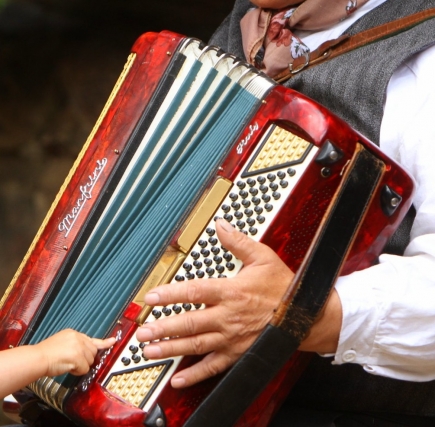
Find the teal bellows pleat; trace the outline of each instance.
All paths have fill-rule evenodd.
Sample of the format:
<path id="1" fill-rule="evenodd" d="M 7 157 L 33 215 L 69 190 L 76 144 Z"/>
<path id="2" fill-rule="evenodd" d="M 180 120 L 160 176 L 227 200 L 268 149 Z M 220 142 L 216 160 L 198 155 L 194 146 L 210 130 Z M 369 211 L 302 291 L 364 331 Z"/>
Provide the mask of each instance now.
<path id="1" fill-rule="evenodd" d="M 177 228 L 209 177 L 216 168 L 243 128 L 247 116 L 260 101 L 227 77 L 222 78 L 214 69 L 210 70 L 200 87 L 187 105 L 183 103 L 201 67 L 199 62 L 185 81 L 165 114 L 144 147 L 134 166 L 115 195 L 51 306 L 31 339 L 31 343 L 36 343 L 62 329 L 72 328 L 93 336 L 101 337 L 105 336 L 139 286 L 144 275 L 168 240 Z M 173 117 L 182 104 L 184 110 L 173 124 Z M 209 99 L 198 108 L 205 95 Z M 212 94 L 208 88 L 214 82 Z M 165 133 L 170 124 L 171 131 Z"/>

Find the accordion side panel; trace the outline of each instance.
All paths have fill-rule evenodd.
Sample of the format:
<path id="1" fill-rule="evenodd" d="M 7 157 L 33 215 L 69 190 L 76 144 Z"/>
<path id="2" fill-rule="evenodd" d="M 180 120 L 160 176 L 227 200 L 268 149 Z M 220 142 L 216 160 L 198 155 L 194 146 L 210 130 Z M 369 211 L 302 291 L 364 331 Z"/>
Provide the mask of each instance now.
<path id="1" fill-rule="evenodd" d="M 156 34 L 148 33 L 137 41 L 133 49 L 134 59 L 127 72 L 123 74 L 121 84 L 107 109 L 103 112 L 104 116 L 98 126 L 92 133 L 78 163 L 76 163 L 68 180 L 58 197 L 50 215 L 27 257 L 25 264 L 21 266 L 4 300 L 1 313 L 0 344 L 2 349 L 17 345 L 22 338 L 31 319 L 45 297 L 48 289 L 61 268 L 88 215 L 92 210 L 108 176 L 113 169 L 151 96 L 158 84 L 162 73 L 172 58 L 166 53 L 176 48 L 181 39 L 173 35 L 159 39 L 159 45 L 152 49 L 153 43 L 157 38 Z M 65 226 L 64 234 L 60 234 L 58 226 L 63 223 L 74 224 L 69 231 Z M 144 68 L 148 69 L 153 68 L 155 72 L 143 73 Z M 160 49 L 164 50 L 165 54 L 161 55 Z"/>

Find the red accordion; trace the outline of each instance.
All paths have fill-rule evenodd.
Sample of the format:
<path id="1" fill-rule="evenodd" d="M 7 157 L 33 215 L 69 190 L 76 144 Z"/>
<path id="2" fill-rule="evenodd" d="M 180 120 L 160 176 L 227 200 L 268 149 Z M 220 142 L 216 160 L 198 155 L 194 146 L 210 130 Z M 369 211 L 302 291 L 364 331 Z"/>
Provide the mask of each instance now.
<path id="1" fill-rule="evenodd" d="M 186 390 L 172 390 L 169 381 L 173 373 L 194 362 L 194 357 L 179 357 L 166 360 L 145 360 L 134 334 L 140 324 L 204 308 L 185 302 L 169 307 L 145 307 L 142 298 L 148 290 L 159 284 L 199 278 L 233 277 L 243 266 L 218 242 L 213 225 L 216 217 L 223 217 L 243 232 L 273 248 L 294 272 L 301 268 L 351 166 L 362 152 L 374 158 L 379 171 L 339 273 L 346 274 L 372 265 L 410 206 L 413 186 L 411 178 L 379 149 L 323 107 L 304 96 L 280 86 L 250 66 L 215 47 L 168 32 L 145 34 L 136 41 L 124 70 L 97 123 L 1 303 L 0 349 L 39 342 L 61 329 L 72 328 L 96 337 L 116 336 L 118 342 L 111 349 L 100 352 L 91 371 L 83 377 L 42 378 L 18 394 L 21 400 L 34 395 L 81 426 L 183 426 L 219 380 L 210 380 Z M 303 368 L 304 358 L 297 352 L 235 424 L 239 426 L 265 426 Z"/>

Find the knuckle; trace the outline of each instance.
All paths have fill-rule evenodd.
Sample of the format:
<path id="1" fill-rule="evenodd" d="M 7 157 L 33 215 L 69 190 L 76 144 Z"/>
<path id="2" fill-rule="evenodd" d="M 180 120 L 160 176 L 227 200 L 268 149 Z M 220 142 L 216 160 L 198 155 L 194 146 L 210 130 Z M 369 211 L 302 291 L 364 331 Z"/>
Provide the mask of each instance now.
<path id="1" fill-rule="evenodd" d="M 187 335 L 195 335 L 197 330 L 196 324 L 192 316 L 189 316 L 187 313 L 184 317 L 184 327 Z"/>
<path id="2" fill-rule="evenodd" d="M 219 374 L 224 371 L 227 366 L 223 362 L 219 363 L 218 361 L 210 361 L 205 367 L 206 374 L 210 377 L 212 377 Z"/>
<path id="3" fill-rule="evenodd" d="M 203 342 L 200 336 L 195 336 L 191 337 L 191 343 L 194 354 L 204 354 L 205 350 L 204 349 L 205 347 Z"/>
<path id="4" fill-rule="evenodd" d="M 201 300 L 202 289 L 201 284 L 194 282 L 192 282 L 188 284 L 187 289 L 187 294 L 188 302 L 197 302 Z"/>

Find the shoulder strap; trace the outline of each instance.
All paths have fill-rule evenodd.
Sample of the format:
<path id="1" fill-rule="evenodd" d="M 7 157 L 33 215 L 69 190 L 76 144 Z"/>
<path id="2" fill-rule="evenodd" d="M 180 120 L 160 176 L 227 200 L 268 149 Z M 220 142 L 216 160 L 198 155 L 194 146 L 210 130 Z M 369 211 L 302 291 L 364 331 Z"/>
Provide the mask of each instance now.
<path id="1" fill-rule="evenodd" d="M 279 84 L 289 79 L 294 75 L 303 70 L 307 69 L 355 49 L 367 45 L 376 41 L 390 37 L 407 30 L 425 21 L 435 17 L 435 8 L 431 8 L 381 25 L 364 31 L 354 35 L 343 35 L 335 39 L 327 41 L 322 44 L 315 50 L 311 52 L 306 56 L 302 56 L 298 58 L 291 64 L 289 64 L 289 70 L 284 71 L 274 78 Z"/>

